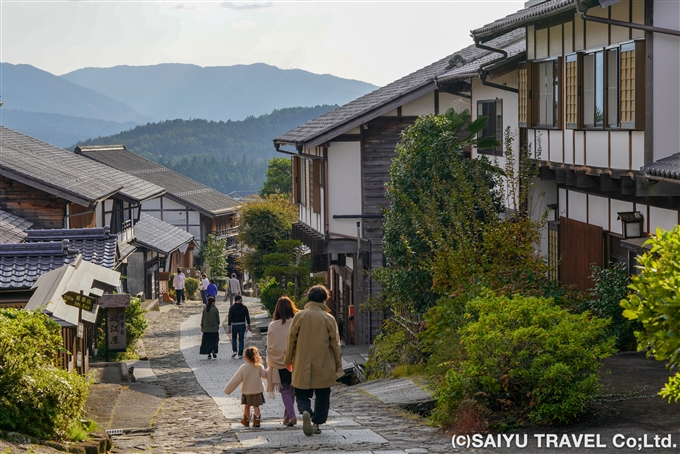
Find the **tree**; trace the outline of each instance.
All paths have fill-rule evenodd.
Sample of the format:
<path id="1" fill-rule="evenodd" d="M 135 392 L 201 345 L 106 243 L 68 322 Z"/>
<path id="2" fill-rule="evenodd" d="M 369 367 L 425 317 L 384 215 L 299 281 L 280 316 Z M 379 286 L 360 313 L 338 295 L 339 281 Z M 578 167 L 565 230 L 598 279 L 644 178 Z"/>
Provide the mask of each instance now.
<path id="1" fill-rule="evenodd" d="M 269 160 L 268 167 L 266 171 L 266 180 L 260 191 L 260 196 L 264 196 L 276 193 L 280 193 L 290 196 L 292 192 L 292 178 L 291 163 L 290 159 L 283 157 L 276 157 Z"/>
<path id="2" fill-rule="evenodd" d="M 205 262 L 208 262 L 210 266 L 211 276 L 221 277 L 226 275 L 227 264 L 225 255 L 226 243 L 226 239 L 218 240 L 215 235 L 209 234 L 206 239 L 199 253 L 199 257 Z"/>
<path id="3" fill-rule="evenodd" d="M 630 293 L 627 299 L 621 300 L 621 306 L 625 309 L 622 314 L 630 320 L 637 320 L 642 324 L 643 330 L 634 332 L 638 343 L 638 351 L 647 350 L 647 355 L 652 356 L 660 361 L 668 361 L 667 368 L 677 368 L 680 357 L 680 310 L 680 263 L 677 259 L 680 254 L 680 226 L 676 225 L 670 232 L 657 228 L 655 237 L 651 237 L 645 244 L 651 246 L 650 250 L 637 258 L 640 274 L 631 276 Z M 662 396 L 676 402 L 680 399 L 680 373 L 676 373 L 660 392 Z"/>

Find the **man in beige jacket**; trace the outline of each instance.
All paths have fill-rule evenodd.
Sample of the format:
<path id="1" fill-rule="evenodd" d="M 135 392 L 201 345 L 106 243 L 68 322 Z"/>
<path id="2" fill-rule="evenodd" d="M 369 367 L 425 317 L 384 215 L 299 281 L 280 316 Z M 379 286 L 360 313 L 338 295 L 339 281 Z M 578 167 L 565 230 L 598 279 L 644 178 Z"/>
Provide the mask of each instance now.
<path id="1" fill-rule="evenodd" d="M 311 288 L 308 293 L 309 302 L 302 311 L 298 312 L 292 320 L 288 335 L 284 361 L 287 368 L 292 371 L 292 384 L 295 389 L 295 394 L 298 410 L 303 416 L 303 432 L 308 436 L 321 433 L 319 425 L 326 423 L 329 411 L 331 386 L 335 384 L 337 374 L 342 365 L 338 330 L 336 322 L 325 304 L 329 297 L 328 290 L 322 284 Z M 311 399 L 315 395 L 314 409 L 311 408 Z"/>

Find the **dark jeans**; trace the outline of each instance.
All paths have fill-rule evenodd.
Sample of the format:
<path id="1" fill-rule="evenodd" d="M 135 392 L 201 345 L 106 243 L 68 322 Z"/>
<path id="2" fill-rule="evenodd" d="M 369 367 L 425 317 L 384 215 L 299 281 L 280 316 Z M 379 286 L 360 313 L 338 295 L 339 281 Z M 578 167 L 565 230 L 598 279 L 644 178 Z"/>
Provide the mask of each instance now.
<path id="1" fill-rule="evenodd" d="M 175 289 L 176 297 L 176 303 L 179 303 L 183 301 L 186 302 L 186 300 L 184 294 L 184 289 Z"/>
<path id="2" fill-rule="evenodd" d="M 202 298 L 203 304 L 207 304 L 207 301 L 206 290 L 200 290 L 201 300 Z"/>
<path id="3" fill-rule="evenodd" d="M 232 345 L 232 350 L 234 353 L 237 352 L 237 336 L 238 338 L 238 355 L 241 356 L 243 355 L 244 347 L 244 337 L 246 329 L 246 324 L 241 324 L 239 325 L 232 325 L 231 329 Z"/>
<path id="4" fill-rule="evenodd" d="M 305 389 L 295 388 L 295 397 L 297 404 L 299 413 L 301 414 L 305 411 L 309 412 L 312 417 L 312 422 L 316 424 L 323 424 L 327 421 L 330 405 L 330 397 L 331 389 L 330 388 Z M 314 394 L 315 397 L 314 411 L 312 411 L 311 404 L 311 399 Z"/>

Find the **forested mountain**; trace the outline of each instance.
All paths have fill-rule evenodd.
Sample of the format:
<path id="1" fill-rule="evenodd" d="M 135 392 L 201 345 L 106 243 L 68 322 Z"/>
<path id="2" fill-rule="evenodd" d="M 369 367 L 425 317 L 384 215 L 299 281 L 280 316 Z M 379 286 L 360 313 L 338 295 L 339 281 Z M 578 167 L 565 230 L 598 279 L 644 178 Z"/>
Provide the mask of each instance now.
<path id="1" fill-rule="evenodd" d="M 148 124 L 113 135 L 79 142 L 70 149 L 81 146 L 123 144 L 130 151 L 152 160 L 227 194 L 233 191 L 258 191 L 264 182 L 268 159 L 279 155 L 272 144 L 274 138 L 296 127 L 333 109 L 338 106 L 323 105 L 309 108 L 299 107 L 280 109 L 258 117 L 249 117 L 241 121 L 216 122 L 198 119 L 190 120 L 174 120 Z"/>
<path id="2" fill-rule="evenodd" d="M 322 104 L 344 104 L 378 88 L 371 84 L 355 80 L 345 79 L 328 74 L 316 74 L 297 69 L 286 70 L 262 63 L 247 65 L 205 67 L 189 64 L 168 63 L 148 66 L 119 66 L 108 68 L 83 68 L 60 76 L 64 79 L 107 95 L 158 121 L 169 119 L 201 118 L 214 121 L 241 120 L 251 115 L 259 115 L 289 106 L 312 106 Z"/>

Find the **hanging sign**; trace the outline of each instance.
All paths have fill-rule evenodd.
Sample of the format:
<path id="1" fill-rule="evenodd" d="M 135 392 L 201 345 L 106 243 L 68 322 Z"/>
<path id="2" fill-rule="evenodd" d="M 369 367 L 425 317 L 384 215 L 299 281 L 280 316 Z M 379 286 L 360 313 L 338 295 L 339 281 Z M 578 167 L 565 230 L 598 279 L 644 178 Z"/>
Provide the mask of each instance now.
<path id="1" fill-rule="evenodd" d="M 79 308 L 83 310 L 91 312 L 94 306 L 95 298 L 89 296 L 74 292 L 68 292 L 64 294 L 63 293 L 62 298 L 66 304 L 70 306 Z"/>
<path id="2" fill-rule="evenodd" d="M 126 307 L 130 307 L 130 294 L 103 294 L 99 299 L 98 303 L 101 308 Z"/>
<path id="3" fill-rule="evenodd" d="M 124 307 L 111 307 L 107 309 L 107 348 L 109 352 L 120 352 L 125 351 L 127 346 L 126 337 L 126 316 Z"/>

